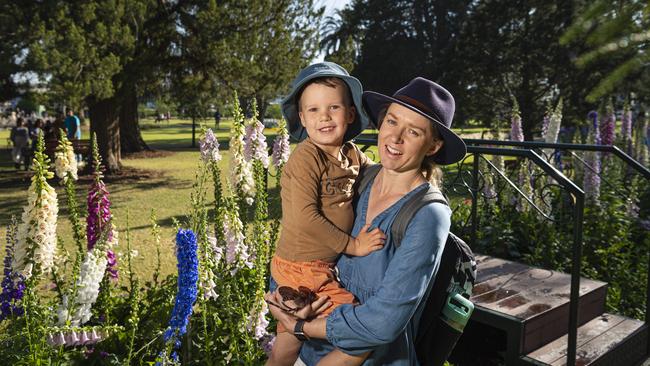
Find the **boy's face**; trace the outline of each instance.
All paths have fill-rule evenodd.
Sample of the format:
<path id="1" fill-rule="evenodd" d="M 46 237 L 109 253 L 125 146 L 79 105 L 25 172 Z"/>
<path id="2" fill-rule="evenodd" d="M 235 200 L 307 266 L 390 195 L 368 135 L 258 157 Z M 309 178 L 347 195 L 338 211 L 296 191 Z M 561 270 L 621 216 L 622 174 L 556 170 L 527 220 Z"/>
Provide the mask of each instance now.
<path id="1" fill-rule="evenodd" d="M 325 151 L 333 155 L 337 155 L 342 143 L 349 124 L 353 123 L 355 116 L 355 108 L 347 104 L 345 100 L 345 87 L 337 83 L 335 88 L 325 85 L 313 83 L 309 85 L 305 88 L 299 101 L 300 105 L 299 115 L 302 126 L 306 129 L 309 136 L 314 143 Z"/>

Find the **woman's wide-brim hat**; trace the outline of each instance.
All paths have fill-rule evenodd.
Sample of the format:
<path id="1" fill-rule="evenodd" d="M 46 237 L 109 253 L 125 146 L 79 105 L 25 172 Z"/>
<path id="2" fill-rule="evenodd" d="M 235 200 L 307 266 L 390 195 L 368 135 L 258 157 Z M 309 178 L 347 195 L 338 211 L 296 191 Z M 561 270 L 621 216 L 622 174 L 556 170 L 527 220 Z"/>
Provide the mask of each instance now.
<path id="1" fill-rule="evenodd" d="M 434 160 L 437 164 L 444 165 L 452 164 L 463 159 L 467 151 L 464 141 L 450 129 L 455 109 L 455 102 L 451 93 L 437 83 L 421 77 L 417 77 L 409 82 L 406 86 L 400 89 L 391 96 L 384 95 L 376 92 L 368 91 L 363 93 L 363 102 L 372 122 L 379 128 L 378 114 L 392 103 L 401 105 L 431 120 L 444 142 L 443 146 L 435 155 Z"/>
<path id="2" fill-rule="evenodd" d="M 297 95 L 309 81 L 317 78 L 332 77 L 338 78 L 345 82 L 349 89 L 352 100 L 356 110 L 355 120 L 349 125 L 343 140 L 348 141 L 359 135 L 363 130 L 367 128 L 369 121 L 362 107 L 362 86 L 359 80 L 354 77 L 350 76 L 346 70 L 338 64 L 330 62 L 321 62 L 309 66 L 302 70 L 292 83 L 292 88 L 290 93 L 282 100 L 281 105 L 282 112 L 284 117 L 287 122 L 289 133 L 296 141 L 301 141 L 307 137 L 307 132 L 300 122 Z"/>

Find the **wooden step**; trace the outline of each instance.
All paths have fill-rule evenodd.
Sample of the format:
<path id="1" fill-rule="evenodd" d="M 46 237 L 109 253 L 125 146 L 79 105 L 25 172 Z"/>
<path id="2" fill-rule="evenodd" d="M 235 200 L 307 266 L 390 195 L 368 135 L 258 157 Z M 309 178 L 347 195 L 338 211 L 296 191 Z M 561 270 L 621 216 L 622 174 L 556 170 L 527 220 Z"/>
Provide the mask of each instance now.
<path id="1" fill-rule="evenodd" d="M 476 319 L 505 330 L 517 328 L 517 334 L 507 335 L 521 337 L 516 346 L 519 355 L 528 353 L 568 332 L 568 325 L 571 275 L 555 271 L 541 269 L 514 262 L 486 256 L 477 256 L 478 268 L 477 282 L 471 299 L 476 306 Z M 584 324 L 604 312 L 606 289 L 606 283 L 582 278 L 580 282 L 579 324 Z M 502 326 L 488 323 L 495 321 L 502 322 Z"/>
<path id="2" fill-rule="evenodd" d="M 578 327 L 576 361 L 576 365 L 585 366 L 589 365 L 626 366 L 636 365 L 643 360 L 647 352 L 647 346 L 648 328 L 643 322 L 618 315 L 606 313 Z M 547 365 L 558 366 L 566 364 L 566 358 L 567 336 L 565 335 L 522 357 L 522 362 L 533 365 Z"/>

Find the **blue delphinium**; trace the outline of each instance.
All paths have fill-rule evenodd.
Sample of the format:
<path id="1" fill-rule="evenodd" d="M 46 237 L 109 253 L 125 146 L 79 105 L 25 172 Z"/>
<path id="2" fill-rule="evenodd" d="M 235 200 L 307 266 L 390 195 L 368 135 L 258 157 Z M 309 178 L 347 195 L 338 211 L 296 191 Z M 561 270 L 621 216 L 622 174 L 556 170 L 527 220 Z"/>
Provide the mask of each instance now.
<path id="1" fill-rule="evenodd" d="M 4 261 L 4 267 L 2 285 L 2 292 L 0 295 L 0 321 L 12 315 L 21 316 L 24 310 L 16 303 L 21 300 L 24 294 L 25 285 L 22 276 L 15 274 L 12 267 L 12 262 L 17 224 L 14 217 L 12 223 L 8 228 L 6 234 L 6 255 Z"/>
<path id="2" fill-rule="evenodd" d="M 176 235 L 178 267 L 178 292 L 169 325 L 164 334 L 164 340 L 166 344 L 172 346 L 172 350 L 171 357 L 174 361 L 178 361 L 177 351 L 181 345 L 181 338 L 186 332 L 193 305 L 197 298 L 198 290 L 197 291 L 198 273 L 197 240 L 195 234 L 190 230 L 186 230 L 180 229 Z"/>

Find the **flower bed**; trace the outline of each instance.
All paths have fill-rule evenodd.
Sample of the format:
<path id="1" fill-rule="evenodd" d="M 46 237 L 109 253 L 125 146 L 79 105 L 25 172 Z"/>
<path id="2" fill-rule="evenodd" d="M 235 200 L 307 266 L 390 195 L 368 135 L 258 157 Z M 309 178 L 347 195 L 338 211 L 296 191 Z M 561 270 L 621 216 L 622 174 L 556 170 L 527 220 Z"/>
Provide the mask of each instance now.
<path id="1" fill-rule="evenodd" d="M 255 117 L 245 120 L 235 97 L 234 118 L 230 142 L 231 164 L 226 185 L 222 186 L 221 179 L 219 143 L 211 130 L 205 130 L 200 141 L 201 154 L 191 199 L 191 211 L 183 222 L 175 222 L 178 274 L 160 280 L 160 259 L 151 279 L 141 280 L 133 273 L 132 260 L 136 254 L 131 248 L 129 228 L 116 228 L 111 211 L 110 190 L 103 181 L 101 161 L 94 141 L 92 159 L 94 179 L 88 190 L 86 209 L 83 213 L 75 199 L 77 172 L 71 143 L 63 138 L 56 150 L 54 168 L 59 181 L 64 186 L 72 235 L 76 250 L 72 254 L 63 250 L 63 238 L 57 238 L 58 198 L 49 182 L 54 177 L 41 137 L 34 160 L 34 174 L 27 203 L 20 220 L 15 220 L 8 230 L 0 310 L 0 358 L 9 363 L 94 364 L 261 364 L 273 340 L 273 335 L 268 333 L 268 310 L 263 299 L 268 277 L 267 266 L 277 235 L 278 221 L 269 219 L 267 182 L 270 176 L 279 180 L 281 170 L 288 157 L 288 134 L 282 125 L 271 158 L 268 154 L 262 124 Z M 152 237 L 160 248 L 161 239 L 155 217 L 152 212 Z M 124 255 L 117 261 L 118 236 Z"/>

